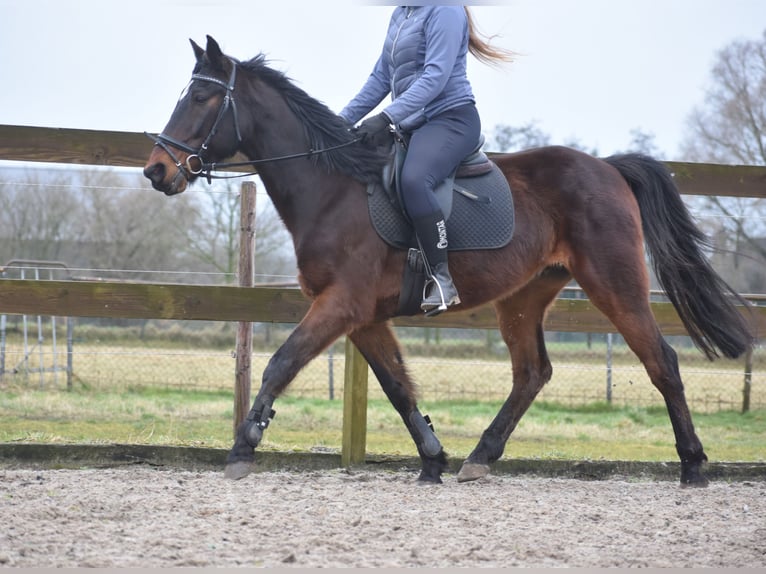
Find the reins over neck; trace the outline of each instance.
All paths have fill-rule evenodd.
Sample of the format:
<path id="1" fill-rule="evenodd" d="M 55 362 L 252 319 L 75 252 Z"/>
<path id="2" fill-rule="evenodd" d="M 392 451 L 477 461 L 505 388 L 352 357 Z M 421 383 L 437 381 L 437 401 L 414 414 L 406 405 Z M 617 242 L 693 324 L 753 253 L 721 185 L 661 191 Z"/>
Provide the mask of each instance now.
<path id="1" fill-rule="evenodd" d="M 236 78 L 237 63 L 234 59 L 228 58 L 232 65 L 232 69 L 228 83 L 214 77 L 201 74 L 192 74 L 191 81 L 197 80 L 214 83 L 226 89 L 226 93 L 210 132 L 198 149 L 192 147 L 185 143 L 163 133 L 154 136 L 147 132 L 143 133 L 171 157 L 179 171 L 188 181 L 194 176 L 203 175 L 210 184 L 212 179 L 229 179 L 256 175 L 256 171 L 228 176 L 221 176 L 213 175 L 213 171 L 223 169 L 257 165 L 266 163 L 283 161 L 292 159 L 307 158 L 317 154 L 325 153 L 352 145 L 360 141 L 358 137 L 346 142 L 333 146 L 317 150 L 311 149 L 307 151 L 287 155 L 248 161 L 219 163 L 205 161 L 203 154 L 208 151 L 209 143 L 216 134 L 220 123 L 228 110 L 231 109 L 237 138 L 238 145 L 242 142 L 242 138 L 234 93 Z M 183 151 L 189 154 L 184 162 L 179 161 L 172 148 Z"/>

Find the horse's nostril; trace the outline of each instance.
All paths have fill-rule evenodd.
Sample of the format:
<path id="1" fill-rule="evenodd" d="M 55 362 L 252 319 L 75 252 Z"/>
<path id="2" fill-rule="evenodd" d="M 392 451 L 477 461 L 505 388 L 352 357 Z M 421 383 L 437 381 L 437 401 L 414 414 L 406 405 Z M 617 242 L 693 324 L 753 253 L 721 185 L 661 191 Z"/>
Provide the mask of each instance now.
<path id="1" fill-rule="evenodd" d="M 150 180 L 154 184 L 158 184 L 164 179 L 165 175 L 165 166 L 161 163 L 155 163 L 155 164 L 148 166 L 143 170 L 144 176 Z"/>

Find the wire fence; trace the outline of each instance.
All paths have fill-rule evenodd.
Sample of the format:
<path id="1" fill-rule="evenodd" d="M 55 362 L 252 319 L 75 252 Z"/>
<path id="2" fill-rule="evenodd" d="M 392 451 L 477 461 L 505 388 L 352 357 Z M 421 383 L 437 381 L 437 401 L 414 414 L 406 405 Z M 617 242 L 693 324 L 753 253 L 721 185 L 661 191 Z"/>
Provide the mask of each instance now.
<path id="1" fill-rule="evenodd" d="M 149 321 L 106 327 L 86 323 L 73 326 L 71 321 L 47 318 L 45 323 L 18 317 L 2 317 L 0 327 L 0 389 L 22 389 L 122 392 L 148 387 L 234 393 L 235 337 L 231 324 L 202 324 L 190 329 L 189 322 Z M 505 401 L 512 385 L 511 362 L 496 333 L 483 330 L 400 328 L 398 332 L 412 377 L 418 385 L 421 401 Z M 664 406 L 660 393 L 653 387 L 640 362 L 618 338 L 610 347 L 607 336 L 565 333 L 548 333 L 548 348 L 553 366 L 553 377 L 536 399 L 572 407 L 607 402 L 617 406 Z M 745 395 L 749 411 L 766 408 L 766 353 L 761 345 L 754 350 L 749 364 L 742 360 L 708 361 L 682 337 L 671 338 L 679 353 L 680 369 L 690 407 L 696 413 L 743 409 Z M 287 390 L 287 396 L 317 399 L 342 400 L 345 362 L 341 341 L 306 366 Z M 293 327 L 256 323 L 254 327 L 257 349 L 252 356 L 253 390 L 258 388 L 260 375 L 275 349 Z M 369 399 L 386 399 L 370 371 Z"/>

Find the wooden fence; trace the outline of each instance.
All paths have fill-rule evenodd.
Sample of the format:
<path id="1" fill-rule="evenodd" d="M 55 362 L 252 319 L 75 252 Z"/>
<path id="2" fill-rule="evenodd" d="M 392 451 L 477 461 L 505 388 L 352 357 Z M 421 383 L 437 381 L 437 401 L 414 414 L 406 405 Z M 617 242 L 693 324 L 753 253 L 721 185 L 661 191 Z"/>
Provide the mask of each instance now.
<path id="1" fill-rule="evenodd" d="M 309 303 L 297 289 L 264 287 L 203 286 L 195 285 L 82 281 L 40 281 L 0 279 L 0 313 L 85 317 L 128 318 L 298 323 L 307 310 Z M 143 167 L 153 144 L 143 134 L 18 126 L 0 126 L 0 159 L 6 160 L 112 166 Z M 766 198 L 766 167 L 667 162 L 682 193 L 694 195 L 713 195 Z M 342 459 L 344 466 L 364 461 L 366 438 L 367 368 L 361 355 L 347 341 L 346 358 Z M 551 309 L 546 322 L 546 330 L 572 332 L 615 332 L 612 323 L 586 299 L 558 299 Z M 403 317 L 394 320 L 394 325 L 496 329 L 495 313 L 491 305 L 425 319 L 421 317 Z M 687 334 L 670 303 L 656 302 L 651 306 L 663 332 L 668 335 Z M 766 306 L 756 308 L 755 316 L 759 333 L 766 333 Z M 752 296 L 759 301 L 763 296 Z"/>

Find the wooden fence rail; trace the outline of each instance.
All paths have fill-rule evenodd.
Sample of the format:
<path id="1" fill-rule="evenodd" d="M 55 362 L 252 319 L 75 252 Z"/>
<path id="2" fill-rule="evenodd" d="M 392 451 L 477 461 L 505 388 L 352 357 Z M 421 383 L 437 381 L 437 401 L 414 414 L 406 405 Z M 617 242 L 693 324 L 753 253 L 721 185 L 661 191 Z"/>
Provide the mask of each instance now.
<path id="1" fill-rule="evenodd" d="M 297 289 L 87 281 L 41 281 L 0 279 L 0 314 L 19 314 L 82 317 L 129 318 L 297 323 L 306 313 L 309 303 Z M 137 133 L 0 125 L 0 160 L 136 167 L 143 167 L 153 144 L 144 134 Z M 677 185 L 683 194 L 766 198 L 766 167 L 665 162 L 674 174 Z M 346 350 L 347 362 L 344 398 L 344 422 L 342 458 L 344 466 L 362 462 L 365 454 L 366 418 L 363 414 L 367 390 L 367 368 L 357 351 L 347 341 Z M 614 326 L 586 299 L 558 299 L 551 308 L 546 323 L 546 330 L 576 332 L 614 332 Z M 420 326 L 493 329 L 497 326 L 492 306 L 484 306 L 473 310 L 444 314 L 426 320 L 422 317 L 397 318 L 393 321 L 396 326 Z M 656 302 L 651 306 L 663 332 L 668 335 L 687 334 L 670 303 Z M 759 334 L 766 333 L 766 306 L 756 307 L 752 315 Z"/>
<path id="2" fill-rule="evenodd" d="M 140 319 L 199 320 L 239 322 L 298 323 L 309 309 L 309 302 L 297 288 L 248 287 L 115 282 L 101 281 L 73 281 L 0 279 L 0 313 L 5 314 Z M 557 299 L 550 310 L 545 324 L 546 330 L 566 332 L 617 332 L 611 322 L 587 299 Z M 396 326 L 482 329 L 497 328 L 495 312 L 491 304 L 473 309 L 443 314 L 429 318 L 418 316 L 397 318 L 392 321 Z M 687 335 L 671 303 L 654 301 L 652 308 L 664 335 Z M 766 333 L 766 306 L 754 307 L 753 318 L 760 333 Z M 753 295 L 755 301 L 763 299 Z"/>
<path id="3" fill-rule="evenodd" d="M 151 152 L 152 142 L 142 133 L 4 125 L 0 125 L 0 159 L 5 160 L 110 166 L 143 167 Z M 692 195 L 716 195 L 740 197 L 766 198 L 766 166 L 739 166 L 668 161 L 664 163 L 671 169 L 681 193 Z M 240 171 L 247 171 L 252 168 L 242 167 Z"/>

